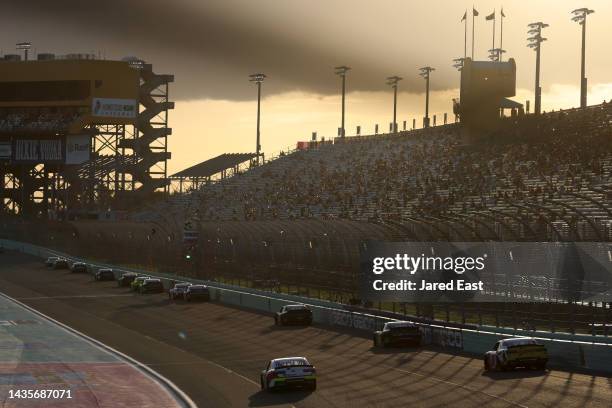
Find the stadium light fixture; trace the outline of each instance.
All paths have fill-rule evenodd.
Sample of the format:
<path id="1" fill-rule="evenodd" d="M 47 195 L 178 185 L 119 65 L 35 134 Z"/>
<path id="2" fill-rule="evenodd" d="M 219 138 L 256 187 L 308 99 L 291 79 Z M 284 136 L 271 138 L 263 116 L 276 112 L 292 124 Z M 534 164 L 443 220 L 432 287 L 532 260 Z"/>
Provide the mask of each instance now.
<path id="1" fill-rule="evenodd" d="M 572 21 L 576 22 L 582 26 L 582 38 L 581 61 L 581 89 L 580 104 L 581 108 L 585 108 L 587 105 L 587 79 L 585 75 L 585 60 L 586 38 L 586 24 L 588 15 L 594 13 L 594 10 L 586 8 L 580 8 L 572 11 L 573 16 Z"/>
<path id="2" fill-rule="evenodd" d="M 346 77 L 347 73 L 351 68 L 347 66 L 338 66 L 333 68 L 336 75 L 339 75 L 342 79 L 342 94 L 341 117 L 341 132 L 340 137 L 345 138 L 345 101 L 346 81 Z"/>
<path id="3" fill-rule="evenodd" d="M 249 81 L 257 84 L 258 93 L 257 96 L 257 123 L 256 146 L 256 162 L 258 166 L 260 163 L 260 153 L 261 149 L 260 142 L 260 118 L 261 108 L 260 110 L 261 104 L 261 85 L 264 80 L 267 76 L 262 73 L 257 73 L 249 75 Z"/>
<path id="4" fill-rule="evenodd" d="M 396 115 L 397 111 L 397 98 L 398 82 L 404 79 L 398 76 L 392 76 L 387 78 L 387 85 L 390 85 L 393 89 L 394 93 L 393 104 L 393 133 L 396 133 L 398 128 L 397 125 L 397 119 Z"/>
<path id="5" fill-rule="evenodd" d="M 500 48 L 494 48 L 489 50 L 488 49 L 489 54 L 488 58 L 493 62 L 497 62 L 501 61 L 502 54 L 506 52 L 507 51 Z"/>
<path id="6" fill-rule="evenodd" d="M 21 42 L 16 44 L 16 49 L 19 50 L 23 50 L 24 52 L 24 60 L 27 61 L 28 59 L 28 52 L 32 45 L 30 42 Z"/>
<path id="7" fill-rule="evenodd" d="M 465 58 L 455 58 L 457 59 L 453 59 L 453 65 L 451 65 L 459 71 L 462 71 L 464 64 Z"/>
<path id="8" fill-rule="evenodd" d="M 430 79 L 430 73 L 436 69 L 429 66 L 418 69 L 420 70 L 419 75 L 423 77 L 426 81 L 426 99 L 425 110 L 424 127 L 429 127 L 429 101 Z"/>
<path id="9" fill-rule="evenodd" d="M 542 22 L 528 23 L 528 34 L 532 36 L 527 39 L 528 43 L 528 47 L 534 49 L 536 52 L 535 84 L 535 99 L 534 114 L 539 115 L 541 111 L 541 98 L 540 75 L 540 65 L 541 43 L 547 40 L 546 38 L 542 37 L 542 30 L 550 25 Z"/>

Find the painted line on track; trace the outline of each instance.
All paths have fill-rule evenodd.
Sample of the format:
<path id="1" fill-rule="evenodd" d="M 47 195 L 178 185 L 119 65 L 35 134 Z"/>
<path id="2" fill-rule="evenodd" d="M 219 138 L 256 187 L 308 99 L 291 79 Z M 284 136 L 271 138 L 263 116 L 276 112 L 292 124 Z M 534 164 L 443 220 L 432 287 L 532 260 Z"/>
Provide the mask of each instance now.
<path id="1" fill-rule="evenodd" d="M 40 300 L 69 299 L 76 299 L 91 298 L 95 299 L 100 298 L 105 298 L 124 297 L 135 296 L 132 294 L 113 294 L 115 295 L 107 294 L 101 294 L 97 295 L 70 295 L 48 296 L 24 297 L 18 297 L 14 299 L 22 301 L 33 300 Z"/>
<path id="2" fill-rule="evenodd" d="M 9 296 L 4 293 L 0 292 L 0 296 L 41 317 L 65 330 L 74 335 L 90 343 L 101 350 L 114 355 L 138 369 L 162 386 L 174 397 L 176 401 L 189 408 L 197 408 L 197 405 L 181 390 L 172 382 L 146 365 L 123 353 L 57 320 L 23 303 L 16 299 Z"/>

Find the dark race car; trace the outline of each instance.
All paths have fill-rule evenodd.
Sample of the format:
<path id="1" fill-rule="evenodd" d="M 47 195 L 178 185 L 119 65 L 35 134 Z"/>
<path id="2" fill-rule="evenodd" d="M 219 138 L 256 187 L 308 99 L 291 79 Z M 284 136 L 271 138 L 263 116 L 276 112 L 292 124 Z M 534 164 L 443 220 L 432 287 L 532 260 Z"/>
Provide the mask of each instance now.
<path id="1" fill-rule="evenodd" d="M 76 273 L 87 273 L 88 271 L 87 264 L 86 264 L 82 262 L 74 262 L 71 267 L 71 272 Z"/>
<path id="2" fill-rule="evenodd" d="M 374 332 L 373 337 L 373 341 L 374 347 L 401 346 L 418 346 L 421 344 L 422 336 L 421 329 L 415 323 L 403 321 L 386 322 L 382 330 Z"/>
<path id="3" fill-rule="evenodd" d="M 315 367 L 304 357 L 287 357 L 272 360 L 268 362 L 266 368 L 260 373 L 260 384 L 262 390 L 271 391 L 282 389 L 297 387 L 315 390 L 317 384 Z"/>
<path id="4" fill-rule="evenodd" d="M 98 281 L 110 281 L 115 280 L 115 276 L 113 270 L 107 268 L 103 268 L 98 270 L 94 276 L 95 280 Z"/>
<path id="5" fill-rule="evenodd" d="M 138 288 L 139 293 L 143 294 L 150 293 L 163 293 L 164 289 L 163 285 L 160 279 L 154 278 L 146 278 Z"/>
<path id="6" fill-rule="evenodd" d="M 180 299 L 184 299 L 184 295 L 188 288 L 193 284 L 185 282 L 184 282 L 180 282 L 176 284 L 175 284 L 173 288 L 169 289 L 168 294 L 169 299 L 172 300 Z"/>
<path id="7" fill-rule="evenodd" d="M 548 360 L 548 354 L 545 346 L 534 339 L 530 338 L 511 338 L 500 340 L 494 345 L 493 350 L 486 352 L 484 356 L 484 367 L 485 371 L 494 370 L 499 370 L 503 371 L 513 369 L 519 367 L 523 367 L 538 370 L 545 370 Z"/>
<path id="8" fill-rule="evenodd" d="M 120 278 L 117 281 L 118 286 L 121 287 L 129 287 L 132 285 L 131 284 L 138 275 L 135 273 L 131 272 L 127 272 L 127 273 L 122 274 Z"/>
<path id="9" fill-rule="evenodd" d="M 280 311 L 276 313 L 275 318 L 275 324 L 280 326 L 289 325 L 308 325 L 312 324 L 313 317 L 312 312 L 308 306 L 300 304 L 296 304 L 294 305 L 287 305 L 282 307 Z"/>
<path id="10" fill-rule="evenodd" d="M 52 267 L 54 268 L 52 269 L 69 269 L 69 264 L 67 259 L 63 258 L 59 258 L 55 260 Z"/>
<path id="11" fill-rule="evenodd" d="M 209 288 L 205 285 L 191 285 L 185 290 L 184 295 L 184 300 L 188 301 L 188 302 L 192 301 L 201 300 L 206 301 L 210 300 L 210 295 Z"/>

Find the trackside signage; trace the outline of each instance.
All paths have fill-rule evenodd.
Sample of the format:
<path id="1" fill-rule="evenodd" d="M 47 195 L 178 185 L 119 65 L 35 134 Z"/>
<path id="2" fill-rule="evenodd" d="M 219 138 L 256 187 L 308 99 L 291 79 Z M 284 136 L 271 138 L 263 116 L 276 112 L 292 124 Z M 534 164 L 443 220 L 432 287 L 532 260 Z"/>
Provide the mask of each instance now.
<path id="1" fill-rule="evenodd" d="M 132 119 L 136 117 L 137 113 L 137 105 L 136 100 L 130 99 L 104 98 L 93 98 L 92 103 L 92 116 L 119 118 L 127 118 Z"/>
<path id="2" fill-rule="evenodd" d="M 360 295 L 362 300 L 405 302 L 548 302 L 555 301 L 612 302 L 612 243 L 538 243 L 516 242 L 393 242 L 365 241 L 360 246 Z"/>
<path id="3" fill-rule="evenodd" d="M 19 162 L 42 163 L 57 162 L 63 162 L 64 158 L 63 139 L 17 139 L 13 141 L 12 149 L 12 162 Z"/>
<path id="4" fill-rule="evenodd" d="M 81 164 L 89 160 L 90 156 L 91 144 L 91 137 L 88 135 L 70 135 L 66 137 L 66 164 Z"/>

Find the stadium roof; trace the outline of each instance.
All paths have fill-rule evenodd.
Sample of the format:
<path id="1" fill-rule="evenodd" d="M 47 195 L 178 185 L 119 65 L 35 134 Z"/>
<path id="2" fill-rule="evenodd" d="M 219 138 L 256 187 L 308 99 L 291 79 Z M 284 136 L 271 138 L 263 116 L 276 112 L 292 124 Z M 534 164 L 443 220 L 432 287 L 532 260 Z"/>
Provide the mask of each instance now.
<path id="1" fill-rule="evenodd" d="M 256 157 L 256 153 L 225 153 L 218 156 L 195 165 L 181 171 L 170 176 L 170 178 L 188 178 L 209 177 L 224 170 L 232 168 L 239 164 Z"/>
<path id="2" fill-rule="evenodd" d="M 520 103 L 507 98 L 501 98 L 500 103 L 500 108 L 509 109 L 515 109 L 513 108 L 519 109 L 524 106 Z"/>

